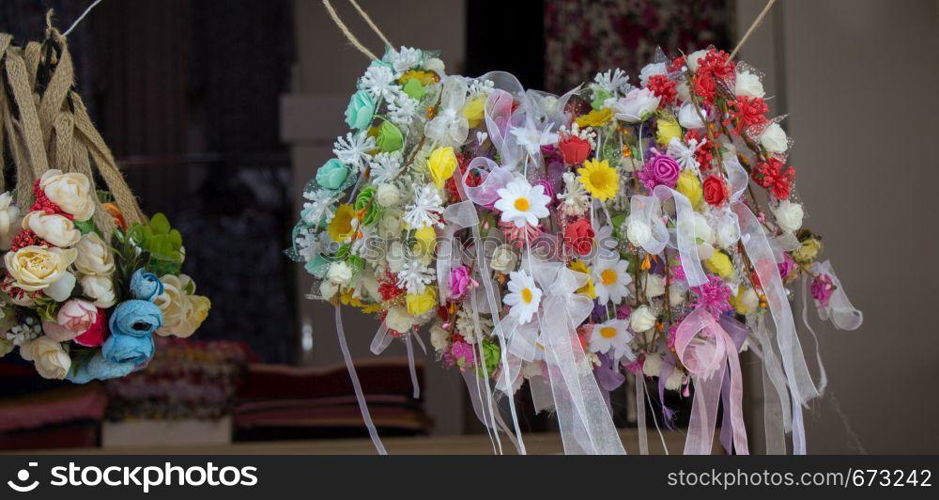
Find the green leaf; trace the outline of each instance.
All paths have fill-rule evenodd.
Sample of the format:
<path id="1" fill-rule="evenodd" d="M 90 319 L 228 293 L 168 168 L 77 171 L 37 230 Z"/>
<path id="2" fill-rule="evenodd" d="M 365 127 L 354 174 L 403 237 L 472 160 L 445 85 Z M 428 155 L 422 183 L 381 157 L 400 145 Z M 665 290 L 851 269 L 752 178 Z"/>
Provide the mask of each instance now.
<path id="1" fill-rule="evenodd" d="M 174 250 L 178 251 L 182 246 L 182 242 L 183 242 L 181 233 L 178 230 L 174 229 L 169 232 L 168 236 L 168 240 L 172 246 Z"/>
<path id="2" fill-rule="evenodd" d="M 83 235 L 94 231 L 95 227 L 92 219 L 81 221 L 74 221 L 74 225 Z"/>

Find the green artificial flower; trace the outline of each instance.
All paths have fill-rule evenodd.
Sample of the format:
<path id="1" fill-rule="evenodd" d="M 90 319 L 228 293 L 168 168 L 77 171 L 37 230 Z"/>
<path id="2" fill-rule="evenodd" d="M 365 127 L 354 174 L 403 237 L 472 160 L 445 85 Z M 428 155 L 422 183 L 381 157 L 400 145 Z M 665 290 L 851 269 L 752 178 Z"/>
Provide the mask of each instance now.
<path id="1" fill-rule="evenodd" d="M 487 372 L 490 376 L 498 369 L 501 359 L 501 352 L 500 347 L 497 343 L 490 340 L 483 340 L 482 344 L 484 360 Z"/>
<path id="2" fill-rule="evenodd" d="M 606 100 L 612 97 L 612 93 L 606 90 L 602 89 L 598 89 L 593 92 L 593 100 L 591 101 L 591 105 L 593 109 L 598 109 L 602 108 Z"/>
<path id="3" fill-rule="evenodd" d="M 135 224 L 128 229 L 128 236 L 132 243 L 146 253 L 148 258 L 144 257 L 144 267 L 149 271 L 161 276 L 167 274 L 179 274 L 185 255 L 182 243 L 182 237 L 178 230 L 172 228 L 166 216 L 161 213 L 156 213 L 147 224 Z"/>
<path id="4" fill-rule="evenodd" d="M 376 144 L 382 152 L 391 152 L 399 150 L 403 147 L 404 139 L 401 131 L 395 124 L 385 120 L 379 129 Z"/>
<path id="5" fill-rule="evenodd" d="M 414 78 L 407 81 L 402 88 L 402 91 L 407 95 L 413 99 L 420 101 L 424 96 L 426 92 L 426 89 L 422 83 L 418 79 Z"/>
<path id="6" fill-rule="evenodd" d="M 362 218 L 362 225 L 369 226 L 377 222 L 382 212 L 378 203 L 374 201 L 376 190 L 372 185 L 363 189 L 358 195 L 355 202 L 354 207 L 356 211 L 364 211 Z"/>
<path id="7" fill-rule="evenodd" d="M 346 185 L 350 172 L 350 168 L 339 160 L 334 157 L 325 163 L 317 170 L 315 178 L 318 185 L 326 189 L 337 191 L 343 189 Z"/>
<path id="8" fill-rule="evenodd" d="M 360 130 L 367 128 L 374 117 L 376 109 L 376 103 L 372 97 L 367 93 L 363 91 L 357 91 L 351 98 L 345 112 L 345 119 L 348 126 L 353 129 Z"/>

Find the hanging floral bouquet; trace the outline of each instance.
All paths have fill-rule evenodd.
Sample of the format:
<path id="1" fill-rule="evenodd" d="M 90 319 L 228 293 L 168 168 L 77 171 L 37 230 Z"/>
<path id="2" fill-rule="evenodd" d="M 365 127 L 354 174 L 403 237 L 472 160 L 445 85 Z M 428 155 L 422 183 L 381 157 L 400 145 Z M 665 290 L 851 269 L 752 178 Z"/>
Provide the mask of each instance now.
<path id="1" fill-rule="evenodd" d="M 72 62 L 65 37 L 49 24 L 45 40 L 15 47 L 12 35 L 0 34 L 0 130 L 0 162 L 15 173 L 16 191 L 0 195 L 0 243 L 4 268 L 0 282 L 0 357 L 18 348 L 21 358 L 33 362 L 41 377 L 81 383 L 124 376 L 146 365 L 154 353 L 153 334 L 189 337 L 206 318 L 211 301 L 195 294 L 195 283 L 181 271 L 185 255 L 181 236 L 160 213 L 148 221 L 119 170 L 111 152 L 93 124 L 74 84 Z M 0 187 L 8 176 L 0 174 Z"/>
<path id="2" fill-rule="evenodd" d="M 794 171 L 787 158 L 791 142 L 777 120 L 769 119 L 759 72 L 711 48 L 645 66 L 635 87 L 622 70 L 611 70 L 560 97 L 524 89 L 509 73 L 493 72 L 474 79 L 445 73 L 440 59 L 417 49 L 390 50 L 370 65 L 345 111 L 350 132 L 336 141 L 333 154 L 302 193 L 306 200 L 290 253 L 318 280 L 310 296 L 377 314 L 383 323 L 372 345 L 377 354 L 395 337 L 409 339 L 430 324 L 430 343 L 444 362 L 510 396 L 527 379 L 540 408 L 553 407 L 561 420 L 568 452 L 613 453 L 623 452 L 601 393 L 621 385 L 625 372 L 657 378 L 659 391 L 675 390 L 690 398 L 689 385 L 696 387 L 686 452 L 709 453 L 719 401 L 724 394 L 723 441 L 728 450 L 747 453 L 741 406 L 742 382 L 738 352 L 750 345 L 765 364 L 784 414 L 779 430 L 792 432 L 796 451 L 804 448 L 800 407 L 822 391 L 809 374 L 796 331 L 786 287 L 802 277 L 821 316 L 843 329 L 857 329 L 863 316 L 850 303 L 829 263 L 818 259 L 822 239 L 802 226 L 804 210 L 794 193 Z M 664 405 L 661 412 L 668 424 L 673 415 Z M 498 424 L 490 411 L 489 427 Z"/>
<path id="3" fill-rule="evenodd" d="M 208 298 L 195 295 L 195 283 L 186 275 L 180 273 L 185 254 L 180 233 L 171 228 L 165 216 L 158 214 L 146 223 L 127 226 L 116 204 L 110 203 L 107 192 L 98 192 L 102 207 L 110 214 L 116 227 L 108 244 L 93 221 L 97 203 L 88 177 L 80 173 L 64 173 L 55 169 L 46 171 L 34 186 L 35 201 L 22 218 L 10 192 L 0 195 L 0 237 L 3 247 L 4 277 L 0 285 L 2 295 L 0 355 L 6 355 L 18 346 L 21 358 L 34 362 L 37 371 L 43 378 L 64 379 L 77 383 L 124 376 L 144 366 L 154 354 L 154 335 L 186 337 L 192 335 L 206 317 L 210 306 Z"/>

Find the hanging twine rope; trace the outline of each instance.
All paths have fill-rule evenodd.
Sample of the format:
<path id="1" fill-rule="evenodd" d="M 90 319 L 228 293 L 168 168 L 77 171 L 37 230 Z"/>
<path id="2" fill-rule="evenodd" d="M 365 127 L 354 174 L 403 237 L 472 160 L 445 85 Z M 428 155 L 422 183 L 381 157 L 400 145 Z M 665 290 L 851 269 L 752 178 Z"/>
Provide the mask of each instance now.
<path id="1" fill-rule="evenodd" d="M 378 59 L 375 54 L 370 51 L 353 35 L 349 29 L 340 18 L 329 0 L 321 0 L 324 6 L 330 15 L 332 19 L 350 43 L 357 49 L 372 60 L 376 60 Z"/>
<path id="2" fill-rule="evenodd" d="M 118 167 L 111 151 L 93 124 L 81 98 L 74 89 L 74 68 L 65 37 L 51 25 L 51 10 L 47 16 L 46 40 L 41 44 L 32 42 L 22 49 L 12 46 L 12 36 L 0 33 L 0 69 L 2 76 L 0 95 L 0 120 L 12 162 L 16 170 L 17 203 L 22 207 L 29 207 L 33 201 L 33 183 L 51 168 L 67 172 L 83 173 L 95 185 L 97 172 L 114 198 L 114 202 L 128 223 L 141 223 L 146 219 Z M 106 236 L 114 230 L 114 221 L 96 198 L 95 224 Z"/>
<path id="3" fill-rule="evenodd" d="M 372 20 L 365 10 L 358 4 L 356 0 L 349 0 L 349 1 L 368 25 L 384 43 L 386 47 L 393 47 L 393 45 Z"/>
<path id="4" fill-rule="evenodd" d="M 729 56 L 731 60 L 736 56 L 738 52 L 746 42 L 750 36 L 755 30 L 761 24 L 775 2 L 777 0 L 768 0 L 766 4 L 740 40 Z"/>

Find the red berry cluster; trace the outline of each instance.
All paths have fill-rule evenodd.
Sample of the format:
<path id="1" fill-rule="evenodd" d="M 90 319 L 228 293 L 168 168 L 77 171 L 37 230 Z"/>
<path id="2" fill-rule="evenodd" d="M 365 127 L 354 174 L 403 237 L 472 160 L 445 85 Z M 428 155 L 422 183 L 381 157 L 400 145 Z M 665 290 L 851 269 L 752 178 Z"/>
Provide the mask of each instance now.
<path id="1" fill-rule="evenodd" d="M 760 163 L 752 173 L 752 177 L 756 183 L 770 191 L 776 199 L 786 199 L 790 196 L 795 174 L 794 170 L 790 167 L 786 166 L 784 161 L 776 157 L 772 157 Z"/>
<path id="2" fill-rule="evenodd" d="M 649 78 L 647 86 L 656 96 L 660 98 L 660 107 L 664 107 L 673 104 L 677 98 L 676 82 L 663 75 L 654 75 Z"/>

